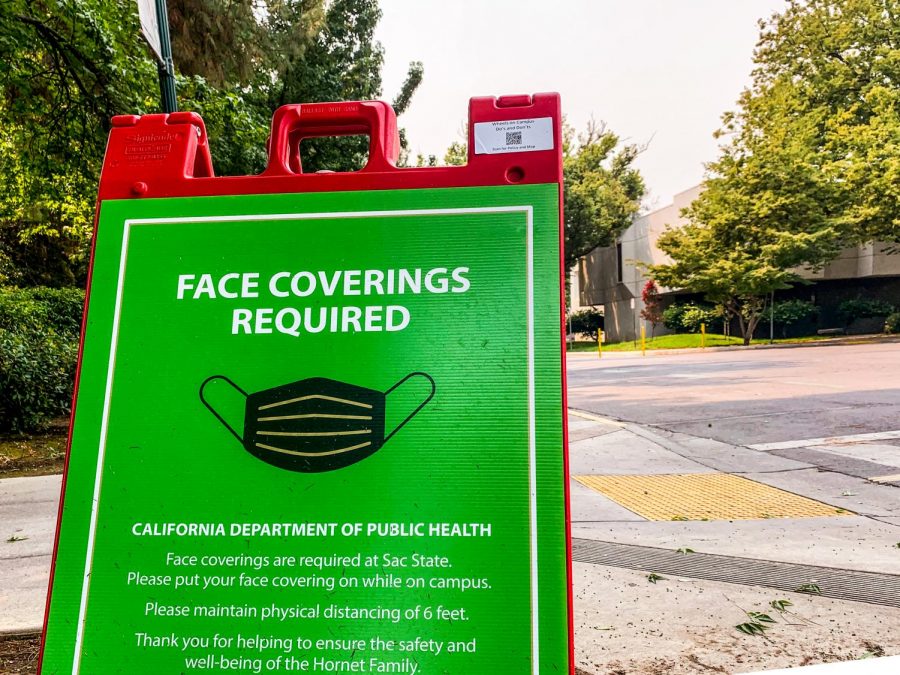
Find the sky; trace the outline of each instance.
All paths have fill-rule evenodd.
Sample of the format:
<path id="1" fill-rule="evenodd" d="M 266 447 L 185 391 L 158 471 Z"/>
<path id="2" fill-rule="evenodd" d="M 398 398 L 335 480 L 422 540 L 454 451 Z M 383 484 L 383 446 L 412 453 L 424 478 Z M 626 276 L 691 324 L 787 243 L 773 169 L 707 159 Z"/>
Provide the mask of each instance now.
<path id="1" fill-rule="evenodd" d="M 758 20 L 786 7 L 785 0 L 516 0 L 380 0 L 383 16 L 375 36 L 385 48 L 384 99 L 390 101 L 400 89 L 410 61 L 422 60 L 426 75 L 408 110 L 398 121 L 406 128 L 413 156 L 435 154 L 441 159 L 449 143 L 462 139 L 469 97 L 559 91 L 566 119 L 580 131 L 593 116 L 629 142 L 650 143 L 636 162 L 649 188 L 644 208 L 653 209 L 670 204 L 673 195 L 701 182 L 704 163 L 716 159 L 718 142 L 712 137 L 724 112 L 733 108 L 742 89 L 750 83 L 753 51 L 758 35 Z"/>

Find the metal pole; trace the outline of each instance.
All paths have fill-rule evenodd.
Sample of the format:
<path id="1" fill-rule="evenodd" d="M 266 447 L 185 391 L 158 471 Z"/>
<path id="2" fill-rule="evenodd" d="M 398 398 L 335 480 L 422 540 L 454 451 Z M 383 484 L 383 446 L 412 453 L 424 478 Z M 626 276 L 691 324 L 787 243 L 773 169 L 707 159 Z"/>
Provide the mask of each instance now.
<path id="1" fill-rule="evenodd" d="M 158 68 L 162 106 L 165 113 L 178 112 L 175 83 L 175 74 L 169 30 L 166 0 L 155 0 L 156 4 L 159 29 L 160 43 L 162 54 L 162 62 L 158 64 Z"/>

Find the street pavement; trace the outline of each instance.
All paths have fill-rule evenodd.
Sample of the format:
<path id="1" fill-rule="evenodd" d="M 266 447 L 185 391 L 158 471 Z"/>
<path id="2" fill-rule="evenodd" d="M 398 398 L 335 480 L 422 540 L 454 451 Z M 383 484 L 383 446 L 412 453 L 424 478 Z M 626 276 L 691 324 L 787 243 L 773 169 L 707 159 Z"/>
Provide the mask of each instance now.
<path id="1" fill-rule="evenodd" d="M 890 436 L 900 425 L 900 343 L 889 344 L 640 356 L 579 354 L 569 355 L 570 461 L 572 508 L 572 533 L 577 543 L 598 542 L 622 554 L 610 564 L 591 562 L 576 549 L 574 573 L 576 660 L 586 674 L 744 672 L 900 652 L 900 598 L 877 590 L 900 582 L 900 493 L 896 481 L 873 480 L 900 471 L 900 435 Z M 42 622 L 60 477 L 0 479 L 0 632 L 36 630 Z M 704 477 L 734 476 L 749 479 L 778 498 L 808 498 L 829 511 L 830 516 L 769 515 L 745 519 L 717 517 L 714 510 L 729 508 L 727 494 L 704 520 L 654 519 L 624 499 L 584 485 L 584 476 L 615 478 Z M 822 596 L 791 592 L 775 582 L 746 577 L 756 561 L 778 562 L 791 572 L 813 565 L 839 575 L 867 574 L 877 576 L 872 602 L 860 602 L 822 588 Z M 746 610 L 776 613 L 776 623 L 763 640 L 739 633 L 734 626 L 747 620 Z M 684 551 L 684 572 L 649 581 L 659 551 Z M 767 604 L 776 599 L 790 599 L 792 615 L 779 615 Z M 709 561 L 725 567 L 727 581 L 709 579 Z M 677 503 L 684 491 L 663 489 L 656 497 Z"/>
<path id="2" fill-rule="evenodd" d="M 900 474 L 900 341 L 881 343 L 705 352 L 699 350 L 677 353 L 605 353 L 600 360 L 595 353 L 569 354 L 568 363 L 569 406 L 676 434 L 752 447 L 833 470 L 872 477 L 872 471 L 886 476 Z"/>

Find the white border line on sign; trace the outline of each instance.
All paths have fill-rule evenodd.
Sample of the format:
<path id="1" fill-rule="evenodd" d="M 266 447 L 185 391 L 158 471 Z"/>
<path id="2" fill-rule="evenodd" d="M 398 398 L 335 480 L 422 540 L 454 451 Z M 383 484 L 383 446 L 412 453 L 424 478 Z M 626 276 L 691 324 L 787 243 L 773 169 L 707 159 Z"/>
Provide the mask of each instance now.
<path id="1" fill-rule="evenodd" d="M 108 368 L 104 398 L 87 549 L 76 636 L 72 675 L 79 675 L 80 671 L 87 607 L 91 576 L 110 409 L 130 228 L 134 225 L 189 224 L 212 222 L 267 221 L 280 220 L 315 220 L 432 215 L 454 215 L 496 213 L 524 213 L 526 217 L 526 267 L 528 382 L 529 450 L 529 503 L 532 636 L 532 675 L 540 675 L 539 651 L 537 514 L 534 335 L 533 215 L 533 207 L 529 205 L 515 206 L 484 207 L 445 209 L 426 209 L 316 213 L 272 214 L 172 218 L 127 219 L 124 223 Z"/>

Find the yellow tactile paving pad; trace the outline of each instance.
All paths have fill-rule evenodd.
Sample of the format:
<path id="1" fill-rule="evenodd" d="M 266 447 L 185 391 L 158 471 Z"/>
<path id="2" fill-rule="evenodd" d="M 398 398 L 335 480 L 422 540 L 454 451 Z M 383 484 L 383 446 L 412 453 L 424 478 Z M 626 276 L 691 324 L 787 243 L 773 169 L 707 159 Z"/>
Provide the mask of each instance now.
<path id="1" fill-rule="evenodd" d="M 601 493 L 628 509 L 649 520 L 660 521 L 744 520 L 778 518 L 793 518 L 852 515 L 851 512 L 735 475 L 720 473 L 703 474 L 621 475 L 588 475 L 572 476 L 580 483 Z"/>

